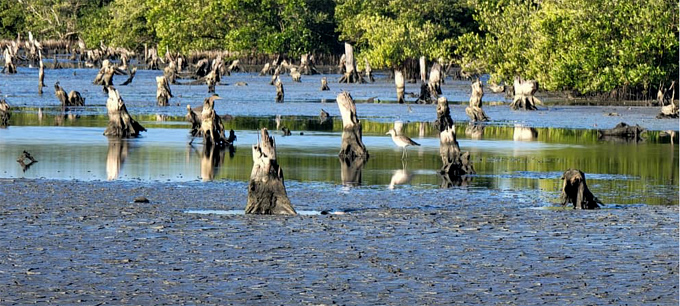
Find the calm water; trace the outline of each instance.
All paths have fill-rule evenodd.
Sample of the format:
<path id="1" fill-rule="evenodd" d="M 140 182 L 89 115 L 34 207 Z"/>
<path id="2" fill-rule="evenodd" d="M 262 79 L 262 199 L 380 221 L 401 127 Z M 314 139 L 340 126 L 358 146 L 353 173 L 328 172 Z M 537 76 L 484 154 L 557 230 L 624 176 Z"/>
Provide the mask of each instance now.
<path id="1" fill-rule="evenodd" d="M 231 114 L 234 118 L 226 123 L 227 128 L 234 129 L 238 138 L 235 152 L 204 152 L 200 138 L 189 144 L 188 125 L 184 120 L 186 103 L 197 107 L 207 95 L 207 86 L 171 86 L 174 96 L 169 107 L 155 107 L 155 77 L 161 71 L 139 71 L 132 85 L 118 87 L 132 115 L 149 130 L 140 138 L 125 140 L 110 140 L 102 135 L 106 125 L 105 95 L 100 87 L 90 84 L 96 73 L 93 69 L 47 70 L 44 95 L 37 95 L 37 69 L 21 68 L 16 76 L 0 75 L 0 92 L 14 108 L 10 127 L 0 130 L 0 177 L 93 180 L 188 181 L 248 180 L 252 164 L 250 146 L 257 142 L 257 128 L 268 127 L 276 137 L 279 161 L 287 180 L 343 185 L 338 156 L 342 125 L 334 99 L 341 90 L 349 90 L 358 101 L 373 97 L 382 102 L 394 100 L 394 86 L 382 75 L 375 84 L 351 85 L 334 83 L 337 75 L 329 75 L 330 92 L 319 92 L 319 76 L 303 76 L 303 83 L 292 83 L 287 75 L 282 77 L 286 91 L 285 104 L 274 104 L 274 88 L 268 84 L 270 78 L 242 73 L 223 78 L 228 85 L 216 87 L 221 97 L 216 107 L 218 114 Z M 524 190 L 546 206 L 556 202 L 562 172 L 569 168 L 579 168 L 586 173 L 591 190 L 607 204 L 678 204 L 678 146 L 660 131 L 678 131 L 678 120 L 652 120 L 658 110 L 649 108 L 548 106 L 537 112 L 512 112 L 507 105 L 484 106 L 492 121 L 482 128 L 472 129 L 467 126 L 463 105 L 452 105 L 452 115 L 457 124 L 459 143 L 463 151 L 470 151 L 477 174 L 448 186 L 437 173 L 441 165 L 438 136 L 431 123 L 436 117 L 435 105 L 401 105 L 386 103 L 359 103 L 357 109 L 364 126 L 364 140 L 371 157 L 361 170 L 360 188 L 378 188 L 393 189 L 396 196 L 420 188 L 483 188 L 495 190 Z M 635 143 L 598 140 L 595 128 L 609 128 L 622 121 L 644 126 L 651 130 L 643 142 Z M 409 148 L 409 158 L 402 163 L 401 152 L 386 134 L 395 119 L 406 121 L 405 133 L 420 143 L 421 147 Z M 66 91 L 77 90 L 86 98 L 86 107 L 62 110 L 51 86 L 58 79 Z M 450 101 L 468 101 L 469 83 L 449 81 L 442 89 Z M 24 149 L 40 161 L 23 170 L 15 160 Z M 538 137 L 518 139 L 522 131 L 516 124 L 535 127 Z M 483 101 L 508 102 L 503 95 L 486 94 Z M 322 108 L 334 117 L 322 124 L 317 117 Z M 284 137 L 277 131 L 277 127 L 286 126 L 294 132 L 292 136 Z M 417 84 L 407 84 L 407 91 L 417 91 Z M 114 83 L 121 83 L 127 77 L 115 76 Z M 239 81 L 246 81 L 249 86 L 232 86 Z M 621 116 L 605 116 L 614 111 Z"/>

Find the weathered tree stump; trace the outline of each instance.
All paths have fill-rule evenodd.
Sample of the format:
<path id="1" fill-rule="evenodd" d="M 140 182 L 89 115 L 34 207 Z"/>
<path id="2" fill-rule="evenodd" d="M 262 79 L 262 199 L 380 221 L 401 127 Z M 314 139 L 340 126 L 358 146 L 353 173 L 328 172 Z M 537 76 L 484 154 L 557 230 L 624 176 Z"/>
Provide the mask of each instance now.
<path id="1" fill-rule="evenodd" d="M 16 52 L 13 52 L 9 45 L 7 46 L 3 52 L 3 56 L 5 60 L 5 64 L 2 70 L 3 73 L 11 74 L 15 74 L 17 73 L 16 62 Z"/>
<path id="2" fill-rule="evenodd" d="M 121 70 L 113 65 L 107 58 L 106 60 L 102 61 L 102 66 L 94 80 L 92 84 L 98 85 L 102 85 L 105 91 L 108 87 L 113 85 L 113 76 L 116 74 L 125 76 L 126 72 Z"/>
<path id="3" fill-rule="evenodd" d="M 292 67 L 291 70 L 290 74 L 293 82 L 301 82 L 301 73 L 296 69 L 298 68 Z"/>
<path id="4" fill-rule="evenodd" d="M 0 127 L 5 127 L 9 126 L 9 122 L 11 115 L 11 106 L 7 103 L 5 99 L 0 99 Z"/>
<path id="5" fill-rule="evenodd" d="M 432 99 L 429 88 L 428 84 L 424 82 L 421 82 L 420 91 L 420 93 L 417 100 L 416 99 L 416 103 L 423 104 L 429 104 L 436 100 L 437 99 Z"/>
<path id="6" fill-rule="evenodd" d="M 469 102 L 469 106 L 464 110 L 470 119 L 471 122 L 488 121 L 489 117 L 485 113 L 482 108 L 482 103 L 481 101 L 484 94 L 481 80 L 478 79 L 471 84 L 472 90 L 471 96 Z"/>
<path id="7" fill-rule="evenodd" d="M 214 101 L 221 98 L 215 95 L 214 95 L 204 100 L 201 116 L 201 133 L 203 137 L 204 146 L 210 146 L 225 147 L 231 145 L 225 135 L 224 127 L 220 116 L 217 115 L 214 109 Z"/>
<path id="8" fill-rule="evenodd" d="M 399 69 L 395 69 L 394 72 L 394 79 L 396 87 L 397 97 L 397 101 L 400 105 L 401 104 L 405 103 L 404 95 L 405 87 L 405 80 L 401 70 Z"/>
<path id="9" fill-rule="evenodd" d="M 259 76 L 262 76 L 267 75 L 273 73 L 273 70 L 272 70 L 269 62 L 267 62 L 261 70 L 259 74 Z"/>
<path id="10" fill-rule="evenodd" d="M 276 100 L 275 98 L 276 103 L 283 103 L 284 99 L 284 90 L 283 85 L 279 77 L 277 79 L 274 84 L 276 89 Z"/>
<path id="11" fill-rule="evenodd" d="M 319 123 L 322 124 L 327 120 L 329 119 L 329 113 L 322 109 L 321 110 L 319 118 Z"/>
<path id="12" fill-rule="evenodd" d="M 356 64 L 353 52 L 353 48 L 351 44 L 345 42 L 345 51 L 344 58 L 345 62 L 343 76 L 340 78 L 339 83 L 364 83 L 364 80 L 359 74 L 356 67 Z"/>
<path id="13" fill-rule="evenodd" d="M 538 90 L 539 86 L 538 82 L 533 80 L 524 80 L 519 77 L 516 77 L 513 84 L 514 97 L 513 101 L 510 106 L 514 110 L 522 109 L 525 110 L 536 110 L 536 104 L 543 104 L 539 99 L 534 96 L 535 92 Z"/>
<path id="14" fill-rule="evenodd" d="M 440 170 L 440 174 L 451 176 L 461 176 L 467 174 L 474 174 L 475 172 L 468 153 L 461 153 L 456 137 L 455 128 L 451 117 L 447 99 L 443 97 L 438 98 L 437 113 L 437 119 L 435 124 L 440 132 L 440 156 L 443 164 Z"/>
<path id="15" fill-rule="evenodd" d="M 191 127 L 190 134 L 193 137 L 197 137 L 202 136 L 201 126 L 202 128 L 201 114 L 193 110 L 192 109 L 190 105 L 187 105 L 187 114 L 185 117 L 188 122 L 191 123 Z"/>
<path id="16" fill-rule="evenodd" d="M 40 51 L 38 51 L 39 61 L 39 94 L 42 95 L 43 91 L 43 87 L 47 87 L 46 86 L 44 82 L 44 75 L 45 77 L 44 70 L 44 65 L 42 57 L 42 52 Z"/>
<path id="17" fill-rule="evenodd" d="M 169 98 L 173 97 L 172 93 L 169 86 L 169 82 L 166 76 L 158 76 L 156 77 L 157 87 L 157 104 L 160 106 L 168 106 L 169 104 Z"/>
<path id="18" fill-rule="evenodd" d="M 561 204 L 564 206 L 571 202 L 574 209 L 596 209 L 600 208 L 599 204 L 604 204 L 598 199 L 597 199 L 587 187 L 585 174 L 581 171 L 577 169 L 569 169 L 559 178 L 564 181 L 561 194 Z"/>
<path id="19" fill-rule="evenodd" d="M 103 134 L 106 136 L 122 138 L 137 137 L 140 132 L 146 131 L 146 129 L 129 115 L 124 102 L 116 89 L 111 85 L 108 89 L 108 94 L 109 96 L 106 103 L 109 122 L 106 130 Z"/>
<path id="20" fill-rule="evenodd" d="M 440 64 L 435 62 L 432 66 L 430 72 L 428 83 L 428 89 L 430 93 L 430 96 L 436 99 L 442 94 L 441 87 L 443 81 L 442 74 L 443 76 L 442 68 Z"/>
<path id="21" fill-rule="evenodd" d="M 621 122 L 611 129 L 598 130 L 598 135 L 600 139 L 613 138 L 620 138 L 618 139 L 637 141 L 642 140 L 642 135 L 647 129 L 639 126 L 640 125 L 631 126 L 623 122 Z"/>
<path id="22" fill-rule="evenodd" d="M 168 82 L 172 84 L 176 84 L 176 80 L 179 72 L 178 71 L 175 61 L 171 61 L 163 70 L 164 76 L 167 80 Z"/>
<path id="23" fill-rule="evenodd" d="M 55 90 L 55 95 L 59 100 L 62 106 L 83 106 L 85 101 L 79 92 L 75 91 L 70 91 L 68 95 L 67 95 L 65 90 L 60 86 L 59 82 L 56 82 L 54 86 Z"/>
<path id="24" fill-rule="evenodd" d="M 365 74 L 366 80 L 371 83 L 375 82 L 374 75 L 373 77 L 372 69 L 369 63 L 367 58 L 364 58 L 365 64 Z"/>
<path id="25" fill-rule="evenodd" d="M 252 146 L 253 162 L 253 166 L 250 178 L 248 190 L 248 201 L 245 210 L 245 214 L 274 214 L 295 215 L 297 214 L 290 202 L 285 189 L 283 172 L 277 162 L 276 155 L 276 146 L 274 138 L 269 136 L 267 129 L 263 127 L 258 144 Z"/>
<path id="26" fill-rule="evenodd" d="M 229 74 L 232 72 L 238 72 L 243 71 L 243 67 L 240 64 L 240 60 L 236 59 L 234 60 L 233 60 L 227 68 L 227 73 Z"/>
<path id="27" fill-rule="evenodd" d="M 321 80 L 321 86 L 320 90 L 322 91 L 326 91 L 330 90 L 329 86 L 328 85 L 327 78 L 325 77 L 324 76 Z"/>
<path id="28" fill-rule="evenodd" d="M 343 125 L 342 142 L 341 149 L 339 153 L 339 157 L 348 161 L 349 164 L 358 159 L 368 159 L 369 155 L 362 141 L 362 130 L 361 123 L 357 117 L 355 104 L 351 96 L 348 92 L 342 92 L 337 97 L 337 103 L 342 117 Z"/>
<path id="29" fill-rule="evenodd" d="M 660 113 L 656 117 L 657 119 L 672 118 L 679 118 L 679 108 L 674 102 L 675 91 L 674 87 L 676 82 L 674 80 L 669 88 L 669 89 L 664 92 L 660 89 L 658 94 L 661 95 L 657 97 L 662 107 Z M 669 100 L 669 104 L 665 105 L 666 98 L 669 91 L 673 93 L 672 94 Z"/>
<path id="30" fill-rule="evenodd" d="M 302 74 L 309 75 L 317 74 L 319 73 L 316 68 L 315 65 L 314 60 L 314 56 L 312 55 L 306 54 L 302 54 L 301 57 L 300 65 L 300 69 L 299 69 Z"/>
<path id="31" fill-rule="evenodd" d="M 128 79 L 119 85 L 124 86 L 128 85 L 131 83 L 135 76 L 137 69 L 136 67 L 132 67 L 132 69 L 128 71 Z"/>

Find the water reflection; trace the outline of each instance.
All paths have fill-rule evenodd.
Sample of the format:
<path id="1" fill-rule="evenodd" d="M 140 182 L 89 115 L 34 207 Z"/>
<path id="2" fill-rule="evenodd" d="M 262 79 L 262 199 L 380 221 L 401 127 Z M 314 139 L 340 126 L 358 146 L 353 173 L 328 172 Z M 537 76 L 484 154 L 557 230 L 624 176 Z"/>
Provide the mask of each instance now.
<path id="1" fill-rule="evenodd" d="M 402 185 L 410 183 L 411 180 L 413 176 L 413 174 L 408 171 L 406 165 L 407 167 L 407 165 L 406 161 L 402 161 L 402 169 L 395 170 L 391 178 L 390 183 L 388 187 L 390 189 L 394 189 L 396 185 Z"/>
<path id="2" fill-rule="evenodd" d="M 538 131 L 534 128 L 521 125 L 515 125 L 514 127 L 513 136 L 513 140 L 516 141 L 533 141 L 537 139 L 538 137 Z"/>
<path id="3" fill-rule="evenodd" d="M 123 163 L 127 157 L 129 149 L 128 141 L 124 139 L 108 137 L 108 147 L 106 163 L 107 180 L 109 181 L 118 179 L 120 173 L 121 167 Z"/>
<path id="4" fill-rule="evenodd" d="M 467 186 L 473 181 L 473 177 L 468 175 L 459 176 L 439 173 L 439 175 L 441 180 L 440 187 L 443 189 L 454 187 L 462 187 Z"/>
<path id="5" fill-rule="evenodd" d="M 348 187 L 359 186 L 362 184 L 362 169 L 366 161 L 366 158 L 356 158 L 351 161 L 348 159 L 339 158 L 341 166 L 341 178 L 342 184 Z"/>
<path id="6" fill-rule="evenodd" d="M 475 123 L 469 122 L 465 130 L 465 134 L 468 138 L 476 140 L 481 140 L 483 136 L 485 125 L 482 123 Z"/>

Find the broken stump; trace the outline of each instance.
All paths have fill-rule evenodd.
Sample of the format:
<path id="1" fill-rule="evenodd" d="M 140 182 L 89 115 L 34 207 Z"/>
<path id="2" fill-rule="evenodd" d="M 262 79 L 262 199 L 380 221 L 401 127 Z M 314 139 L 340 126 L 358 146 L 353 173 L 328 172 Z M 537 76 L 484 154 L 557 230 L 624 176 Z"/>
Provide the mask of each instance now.
<path id="1" fill-rule="evenodd" d="M 339 94 L 336 99 L 342 117 L 343 125 L 342 142 L 341 149 L 339 153 L 339 158 L 348 160 L 350 164 L 357 159 L 368 159 L 369 155 L 362 141 L 362 130 L 361 123 L 357 117 L 355 104 L 350 94 L 346 91 Z"/>
<path id="2" fill-rule="evenodd" d="M 569 169 L 564 172 L 560 179 L 563 180 L 563 185 L 561 195 L 561 202 L 562 206 L 572 203 L 574 209 L 596 209 L 600 208 L 599 204 L 603 204 L 600 200 L 596 198 L 588 188 L 586 182 L 585 174 L 581 171 L 577 169 Z"/>

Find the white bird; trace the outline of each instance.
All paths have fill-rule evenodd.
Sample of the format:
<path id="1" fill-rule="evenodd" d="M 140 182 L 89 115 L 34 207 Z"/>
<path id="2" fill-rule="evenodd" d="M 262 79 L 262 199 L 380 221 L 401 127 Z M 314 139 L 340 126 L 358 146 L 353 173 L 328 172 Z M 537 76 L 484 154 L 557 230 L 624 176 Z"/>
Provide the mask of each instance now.
<path id="1" fill-rule="evenodd" d="M 407 158 L 407 154 L 406 147 L 409 146 L 421 146 L 408 137 L 403 135 L 398 135 L 397 131 L 394 129 L 390 129 L 386 134 L 387 136 L 387 134 L 391 135 L 393 142 L 399 147 L 403 149 L 402 158 L 403 160 L 406 156 Z"/>

